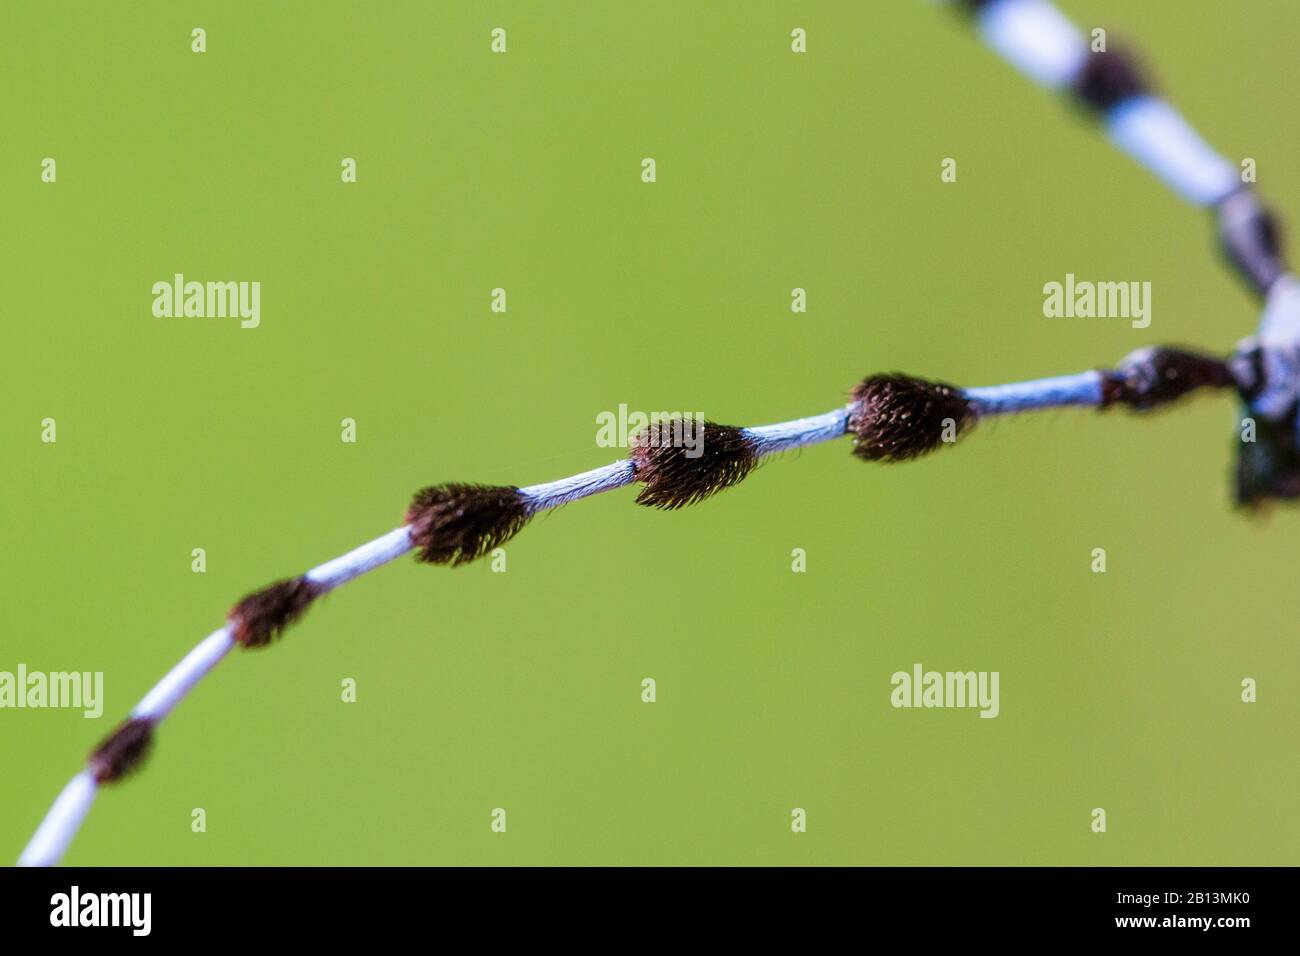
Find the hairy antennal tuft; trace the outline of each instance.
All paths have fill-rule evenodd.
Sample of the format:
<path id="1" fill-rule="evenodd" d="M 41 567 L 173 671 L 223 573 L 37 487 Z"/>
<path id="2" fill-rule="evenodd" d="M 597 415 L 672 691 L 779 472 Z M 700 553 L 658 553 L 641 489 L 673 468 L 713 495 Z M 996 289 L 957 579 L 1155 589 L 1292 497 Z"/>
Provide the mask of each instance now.
<path id="1" fill-rule="evenodd" d="M 647 426 L 633 437 L 630 457 L 635 467 L 635 478 L 645 485 L 636 498 L 636 503 L 665 510 L 675 510 L 701 501 L 742 481 L 757 466 L 758 458 L 753 443 L 739 427 L 679 418 Z"/>
<path id="2" fill-rule="evenodd" d="M 855 436 L 853 453 L 864 460 L 892 462 L 910 460 L 939 448 L 950 434 L 954 440 L 975 423 L 976 417 L 971 404 L 958 388 L 944 383 L 933 382 L 896 373 L 868 377 L 853 390 L 855 404 L 849 416 L 848 428 Z"/>
<path id="3" fill-rule="evenodd" d="M 417 559 L 422 562 L 455 566 L 470 562 L 487 554 L 512 538 L 526 525 L 531 514 L 517 487 L 449 483 L 425 488 L 416 493 L 406 511 L 405 520 L 411 526 L 410 537 L 417 550 Z"/>
<path id="4" fill-rule="evenodd" d="M 140 767 L 147 757 L 152 745 L 154 720 L 136 717 L 124 721 L 92 751 L 86 763 L 97 783 L 102 784 L 121 779 Z"/>
<path id="5" fill-rule="evenodd" d="M 1230 262 L 1266 303 L 1258 338 L 1242 342 L 1226 364 L 1177 350 L 1151 350 L 1131 356 L 1118 368 L 965 390 L 899 375 L 870 377 L 855 390 L 853 403 L 820 415 L 748 429 L 711 425 L 705 454 L 648 439 L 623 460 L 574 476 L 519 489 L 447 484 L 419 492 L 408 510 L 406 524 L 327 563 L 245 598 L 231 612 L 229 623 L 208 636 L 160 680 L 125 721 L 90 754 L 88 765 L 64 788 L 18 860 L 22 865 L 57 864 L 89 809 L 97 784 L 121 778 L 145 759 L 156 727 L 236 643 L 262 647 L 305 612 L 315 597 L 418 548 L 420 560 L 457 565 L 511 538 L 533 514 L 639 481 L 646 482 L 638 503 L 670 509 L 693 503 L 743 479 L 762 456 L 856 435 L 855 454 L 870 461 L 899 461 L 927 453 L 984 417 L 1058 408 L 1124 405 L 1141 411 L 1169 402 L 1196 388 L 1234 386 L 1255 418 L 1243 420 L 1240 447 L 1236 496 L 1243 505 L 1265 504 L 1268 498 L 1300 498 L 1300 441 L 1296 352 L 1300 349 L 1300 280 L 1287 267 L 1277 222 L 1247 186 L 1255 179 L 1207 146 L 1168 101 L 1150 96 L 1137 62 L 1122 52 L 1090 54 L 1087 39 L 1046 0 L 952 0 L 975 14 L 987 44 L 1038 84 L 1054 89 L 1071 87 L 1075 100 L 1102 112 L 1110 139 L 1186 200 L 1217 213 L 1220 241 Z"/>
<path id="6" fill-rule="evenodd" d="M 268 645 L 304 614 L 314 599 L 322 593 L 320 588 L 305 578 L 299 577 L 280 581 L 246 596 L 233 607 L 227 618 L 233 627 L 232 638 L 244 648 L 259 648 Z"/>
<path id="7" fill-rule="evenodd" d="M 1099 112 L 1105 112 L 1123 101 L 1149 92 L 1149 85 L 1141 66 L 1131 53 L 1114 47 L 1104 52 L 1093 52 L 1088 55 L 1081 70 L 1075 80 L 1075 92 L 1079 99 Z"/>

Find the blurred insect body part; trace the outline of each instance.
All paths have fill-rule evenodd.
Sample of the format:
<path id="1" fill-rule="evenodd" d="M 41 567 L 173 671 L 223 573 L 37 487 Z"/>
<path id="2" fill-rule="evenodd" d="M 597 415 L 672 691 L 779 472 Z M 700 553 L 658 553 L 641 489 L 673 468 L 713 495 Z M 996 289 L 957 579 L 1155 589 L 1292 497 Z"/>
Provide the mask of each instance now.
<path id="1" fill-rule="evenodd" d="M 1234 164 L 1216 152 L 1158 91 L 1135 55 L 1112 42 L 1096 51 L 1079 29 L 1046 0 L 954 0 L 972 13 L 977 29 L 989 47 L 1038 84 L 1067 94 L 1097 117 L 1108 138 L 1186 200 L 1210 213 L 1224 259 L 1264 304 L 1256 335 L 1239 342 L 1229 363 L 1249 415 L 1261 420 L 1253 441 L 1239 441 L 1235 499 L 1245 507 L 1300 496 L 1300 279 L 1291 273 L 1283 255 L 1279 225 Z"/>

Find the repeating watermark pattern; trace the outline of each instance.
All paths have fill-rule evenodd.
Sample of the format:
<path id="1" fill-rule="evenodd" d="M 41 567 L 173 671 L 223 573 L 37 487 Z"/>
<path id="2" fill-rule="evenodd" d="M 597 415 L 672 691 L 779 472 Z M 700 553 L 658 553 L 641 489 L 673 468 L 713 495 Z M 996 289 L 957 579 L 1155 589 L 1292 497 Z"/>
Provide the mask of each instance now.
<path id="1" fill-rule="evenodd" d="M 1001 673 L 984 671 L 950 672 L 925 671 L 919 662 L 914 664 L 911 672 L 897 671 L 891 677 L 891 705 L 896 708 L 978 708 L 980 718 L 996 718 L 1000 711 L 999 685 Z"/>
<path id="2" fill-rule="evenodd" d="M 148 936 L 151 931 L 151 893 L 81 893 L 78 885 L 72 885 L 68 893 L 56 893 L 51 898 L 50 925 L 54 927 L 128 927 L 134 936 Z"/>
<path id="3" fill-rule="evenodd" d="M 1067 273 L 1064 282 L 1050 281 L 1043 286 L 1044 301 L 1043 315 L 1050 318 L 1130 318 L 1132 328 L 1145 329 L 1151 325 L 1151 281 L 1102 281 L 1076 280 L 1074 273 Z"/>
<path id="4" fill-rule="evenodd" d="M 157 726 L 232 648 L 263 648 L 297 621 L 321 596 L 414 550 L 421 564 L 457 566 L 482 558 L 514 538 L 537 516 L 573 502 L 636 484 L 642 485 L 636 504 L 670 511 L 706 500 L 744 480 L 765 457 L 852 437 L 854 457 L 871 462 L 905 461 L 929 454 L 945 444 L 942 428 L 952 426 L 954 440 L 964 424 L 994 416 L 1074 406 L 1150 408 L 1169 403 L 1198 388 L 1226 388 L 1231 381 L 1223 361 L 1169 348 L 1146 348 L 1125 359 L 1120 368 L 982 388 L 962 388 L 895 373 L 868 376 L 852 390 L 852 401 L 822 414 L 753 427 L 706 423 L 697 415 L 688 433 L 683 421 L 677 440 L 701 450 L 707 432 L 709 452 L 693 458 L 671 446 L 666 452 L 637 445 L 619 461 L 561 479 L 522 487 L 451 482 L 420 488 L 407 505 L 402 526 L 294 578 L 286 578 L 245 596 L 227 615 L 226 624 L 203 640 L 141 700 L 129 719 L 103 741 L 53 805 L 19 859 L 23 865 L 52 865 L 61 859 L 99 785 L 121 779 L 136 767 Z M 992 716 L 994 697 L 986 692 L 985 716 Z M 606 424 L 616 429 L 620 415 L 606 413 Z"/>
<path id="5" fill-rule="evenodd" d="M 186 281 L 183 273 L 176 273 L 171 281 L 163 280 L 154 283 L 150 290 L 154 296 L 152 314 L 159 318 L 195 317 L 200 318 L 240 318 L 240 327 L 251 329 L 260 326 L 260 281 Z"/>
<path id="6" fill-rule="evenodd" d="M 409 508 L 403 527 L 294 579 L 285 579 L 240 601 L 222 629 L 211 635 L 156 687 L 119 732 L 97 751 L 90 776 L 80 773 L 54 807 L 24 860 L 56 863 L 85 812 L 96 785 L 125 775 L 159 722 L 232 647 L 260 647 L 270 642 L 319 596 L 414 549 L 426 564 L 457 564 L 480 557 L 515 534 L 534 514 L 594 494 L 641 481 L 654 494 L 638 496 L 638 504 L 669 509 L 696 502 L 736 483 L 761 456 L 852 434 L 857 456 L 867 461 L 904 461 L 956 440 L 958 426 L 981 417 L 1072 405 L 1106 408 L 1118 404 L 1144 410 L 1156 402 L 1172 401 L 1193 388 L 1231 385 L 1226 372 L 1202 379 L 1184 374 L 1187 365 L 1167 364 L 1168 352 L 1152 361 L 1153 370 L 1174 374 L 1146 377 L 1100 371 L 1048 380 L 966 390 L 892 375 L 865 382 L 849 407 L 823 416 L 752 429 L 731 428 L 721 460 L 696 469 L 648 469 L 634 459 L 556 482 L 524 488 L 452 485 L 422 489 Z M 1120 57 L 1088 58 L 1068 23 L 1052 17 L 1050 4 L 991 4 L 967 0 L 984 17 L 982 30 L 989 44 L 1043 85 L 1071 89 L 1079 100 L 1104 115 L 1109 136 L 1192 202 L 1216 210 L 1229 259 L 1265 295 L 1284 270 L 1271 224 L 1248 193 L 1225 186 L 1222 163 L 1163 101 L 1149 94 L 1139 71 Z M 924 672 L 918 662 L 912 671 L 893 674 L 895 707 L 979 707 L 983 718 L 999 713 L 999 672 Z M 1139 329 L 1150 325 L 1150 283 L 1104 283 L 1079 299 L 1070 274 L 1071 292 L 1061 285 L 1056 310 L 1062 316 L 1114 315 L 1130 318 Z M 196 294 L 177 274 L 174 293 L 156 285 L 155 315 L 213 314 L 211 282 Z M 244 283 L 218 283 L 239 293 L 240 316 L 260 325 L 260 283 L 252 283 L 251 310 L 244 309 Z M 1295 376 L 1264 370 L 1264 386 L 1294 385 Z M 641 163 L 642 182 L 655 182 L 655 160 L 647 156 Z M 505 832 L 505 810 L 493 810 L 494 831 Z M 205 53 L 206 32 L 195 29 L 193 50 Z M 1093 54 L 1105 52 L 1104 31 L 1095 31 Z M 803 53 L 804 30 L 792 33 L 794 53 Z M 1241 181 L 1254 182 L 1254 162 L 1243 164 Z M 933 408 L 958 410 L 958 417 L 931 415 Z M 936 441 L 935 419 L 951 431 Z M 1286 328 L 1288 346 L 1296 341 L 1292 328 Z M 1286 320 L 1295 320 L 1294 307 L 1288 304 Z M 616 444 L 628 444 L 627 427 Z M 953 183 L 957 164 L 949 158 Z M 1230 206 L 1241 215 L 1224 215 Z"/>
<path id="7" fill-rule="evenodd" d="M 82 709 L 85 719 L 98 719 L 103 713 L 103 672 L 53 672 L 29 671 L 24 663 L 18 663 L 16 672 L 0 671 L 0 708 L 29 708 Z"/>
<path id="8" fill-rule="evenodd" d="M 632 436 L 651 426 L 667 426 L 652 429 L 643 437 L 650 447 L 677 447 L 685 449 L 685 457 L 697 460 L 703 453 L 705 419 L 703 413 L 651 412 L 630 411 L 626 404 L 620 403 L 617 412 L 603 411 L 596 415 L 595 422 L 597 426 L 596 443 L 599 448 L 630 448 Z"/>

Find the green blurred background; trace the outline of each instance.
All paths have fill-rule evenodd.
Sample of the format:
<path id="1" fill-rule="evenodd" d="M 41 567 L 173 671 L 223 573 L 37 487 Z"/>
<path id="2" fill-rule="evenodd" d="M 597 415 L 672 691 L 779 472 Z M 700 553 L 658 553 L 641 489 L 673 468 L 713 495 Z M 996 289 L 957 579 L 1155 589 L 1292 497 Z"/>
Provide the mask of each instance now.
<path id="1" fill-rule="evenodd" d="M 988 384 L 1102 366 L 1149 342 L 1185 343 L 1223 352 L 1253 328 L 1259 309 L 1213 254 L 1210 223 L 1107 144 L 1084 117 L 1012 72 L 943 4 L 911 3 L 682 3 L 6 3 L 2 164 L 4 343 L 0 356 L 4 610 L 0 670 L 103 670 L 107 705 L 101 721 L 67 710 L 0 710 L 0 855 L 14 859 L 86 751 L 246 592 L 332 557 L 397 525 L 410 492 L 442 479 L 531 484 L 608 463 L 619 453 L 595 447 L 595 416 L 620 404 L 753 425 L 830 409 L 864 373 L 898 369 L 966 384 Z M 1296 864 L 1300 514 L 1245 518 L 1228 506 L 1235 404 L 1215 396 L 1149 419 L 1066 411 L 986 424 L 959 448 L 906 467 L 865 467 L 843 442 L 770 463 L 737 489 L 680 514 L 636 508 L 627 489 L 540 518 L 508 547 L 508 573 L 396 564 L 331 595 L 272 650 L 233 654 L 164 724 L 149 767 L 101 796 L 66 859 L 73 864 Z M 1261 189 L 1290 223 L 1300 222 L 1294 2 L 1066 0 L 1068 15 L 1136 43 L 1177 105 L 1230 159 L 1256 158 Z M 889 675 L 919 661 L 931 669 L 1000 671 L 1002 715 L 891 709 Z M 234 319 L 154 319 L 150 286 L 174 275 L 262 282 L 262 327 L 243 331 Z M 1041 286 L 1065 276 L 1153 282 L 1153 324 L 1043 318 Z M 58 184 L 40 183 L 42 157 L 57 158 Z M 791 288 L 808 289 L 808 313 L 790 313 Z M 1259 703 L 1240 702 L 1241 678 L 1259 681 Z M 488 51 L 495 26 L 508 29 L 508 54 Z M 357 158 L 358 183 L 340 183 L 342 157 Z M 492 288 L 507 289 L 508 314 L 488 310 Z M 792 28 L 807 29 L 808 54 L 790 53 Z M 508 809 L 508 833 L 490 832 L 492 808 Z M 1090 832 L 1092 807 L 1108 811 L 1108 833 Z M 940 183 L 939 164 L 957 158 L 958 183 Z M 57 419 L 58 444 L 40 443 L 44 417 Z M 791 808 L 807 809 L 808 832 L 791 833 Z M 194 26 L 207 29 L 207 54 L 189 51 Z M 340 442 L 342 418 L 357 419 L 358 442 Z M 1095 547 L 1108 550 L 1108 573 L 1090 573 Z M 657 183 L 640 182 L 644 156 L 657 159 Z M 194 547 L 207 549 L 207 574 L 190 572 Z M 791 573 L 791 549 L 807 550 L 807 573 Z M 658 702 L 641 703 L 642 678 L 657 680 Z M 357 703 L 339 702 L 346 677 L 358 681 Z M 190 832 L 194 807 L 206 809 L 207 833 Z"/>

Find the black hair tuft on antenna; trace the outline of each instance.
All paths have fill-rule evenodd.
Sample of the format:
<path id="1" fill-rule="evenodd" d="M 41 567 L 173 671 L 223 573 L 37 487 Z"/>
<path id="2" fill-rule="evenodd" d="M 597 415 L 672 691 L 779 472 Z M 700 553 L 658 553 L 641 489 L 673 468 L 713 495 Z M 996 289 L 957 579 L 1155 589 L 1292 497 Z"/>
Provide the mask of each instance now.
<path id="1" fill-rule="evenodd" d="M 1123 101 L 1149 92 L 1149 86 L 1141 68 L 1134 56 L 1125 50 L 1112 48 L 1106 51 L 1089 53 L 1075 80 L 1074 91 L 1079 100 L 1099 112 L 1105 112 Z"/>
<path id="2" fill-rule="evenodd" d="M 675 419 L 650 425 L 633 436 L 630 457 L 634 465 L 636 479 L 645 485 L 636 498 L 636 503 L 665 510 L 673 510 L 697 503 L 740 482 L 756 467 L 758 460 L 754 445 L 742 428 L 686 418 Z"/>
<path id="3" fill-rule="evenodd" d="M 314 599 L 323 591 L 305 578 L 299 577 L 280 581 L 244 597 L 229 613 L 233 639 L 244 648 L 258 648 L 266 646 L 303 615 Z"/>
<path id="4" fill-rule="evenodd" d="M 417 559 L 422 562 L 455 566 L 467 563 L 485 555 L 514 537 L 527 523 L 531 515 L 517 487 L 448 483 L 424 488 L 416 493 L 406 511 L 405 520 L 411 526 L 410 537 L 417 550 Z"/>
<path id="5" fill-rule="evenodd" d="M 88 758 L 87 765 L 99 785 L 121 779 L 140 767 L 147 757 L 152 745 L 154 720 L 136 717 L 126 720 L 98 745 Z"/>
<path id="6" fill-rule="evenodd" d="M 849 415 L 848 428 L 855 436 L 853 453 L 864 460 L 893 462 L 910 460 L 928 453 L 941 446 L 949 434 L 953 441 L 973 424 L 976 416 L 973 407 L 958 388 L 944 383 L 929 381 L 896 373 L 870 376 L 853 390 L 855 404 Z"/>

